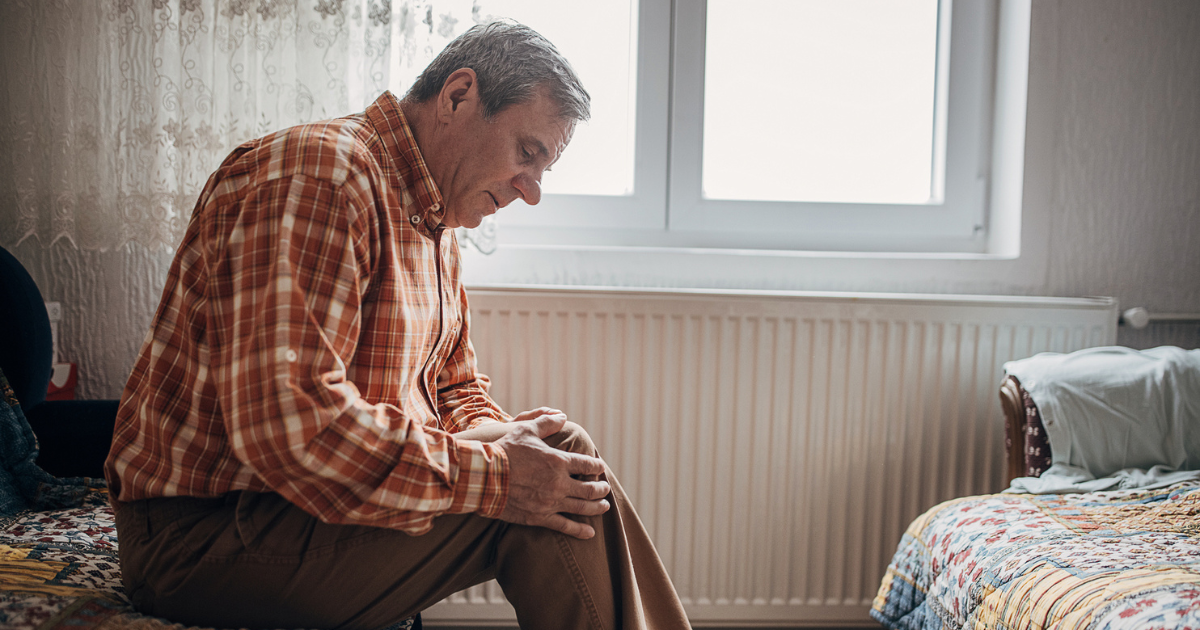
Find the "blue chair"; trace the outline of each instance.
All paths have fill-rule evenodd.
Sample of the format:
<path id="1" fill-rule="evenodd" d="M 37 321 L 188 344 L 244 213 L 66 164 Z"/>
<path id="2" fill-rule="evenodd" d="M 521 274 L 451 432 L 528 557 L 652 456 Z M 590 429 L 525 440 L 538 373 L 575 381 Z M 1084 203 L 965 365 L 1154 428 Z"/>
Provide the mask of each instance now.
<path id="1" fill-rule="evenodd" d="M 6 376 L 39 442 L 40 450 L 37 463 L 50 474 L 62 477 L 103 477 L 103 463 L 110 447 L 118 404 L 117 400 L 45 401 L 52 370 L 53 350 L 49 317 L 40 291 L 24 267 L 10 252 L 0 248 L 0 337 L 0 368 Z"/>

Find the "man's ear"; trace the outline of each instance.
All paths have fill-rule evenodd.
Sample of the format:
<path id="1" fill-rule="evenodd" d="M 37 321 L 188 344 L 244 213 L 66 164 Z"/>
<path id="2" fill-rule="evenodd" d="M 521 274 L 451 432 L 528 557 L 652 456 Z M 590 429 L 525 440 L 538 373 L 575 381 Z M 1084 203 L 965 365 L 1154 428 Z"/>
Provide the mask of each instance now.
<path id="1" fill-rule="evenodd" d="M 437 109 L 438 117 L 441 122 L 449 123 L 456 114 L 471 113 L 478 104 L 478 93 L 477 78 L 474 70 L 467 68 L 462 68 L 453 72 L 446 80 L 438 96 L 438 104 Z"/>

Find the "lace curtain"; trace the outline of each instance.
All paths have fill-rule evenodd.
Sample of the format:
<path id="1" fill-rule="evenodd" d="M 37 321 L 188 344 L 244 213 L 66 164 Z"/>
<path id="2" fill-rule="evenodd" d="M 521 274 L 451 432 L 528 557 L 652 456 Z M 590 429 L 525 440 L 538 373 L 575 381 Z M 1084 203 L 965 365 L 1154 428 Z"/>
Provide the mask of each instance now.
<path id="1" fill-rule="evenodd" d="M 227 153 L 241 142 L 292 125 L 361 111 L 387 88 L 401 95 L 438 50 L 473 24 L 490 20 L 478 0 L 4 0 L 0 9 L 0 64 L 4 88 L 0 95 L 0 244 L 9 248 L 35 238 L 45 248 L 64 240 L 77 249 L 105 252 L 136 244 L 152 249 L 173 248 L 181 239 L 199 190 Z M 491 222 L 462 235 L 487 252 L 494 247 L 495 226 Z"/>

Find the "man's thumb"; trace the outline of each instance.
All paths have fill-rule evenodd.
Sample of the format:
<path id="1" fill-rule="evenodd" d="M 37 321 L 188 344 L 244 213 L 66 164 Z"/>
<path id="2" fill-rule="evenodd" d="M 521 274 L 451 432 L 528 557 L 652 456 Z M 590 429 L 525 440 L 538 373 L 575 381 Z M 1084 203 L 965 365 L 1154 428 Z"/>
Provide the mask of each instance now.
<path id="1" fill-rule="evenodd" d="M 567 419 L 567 415 L 560 413 L 543 415 L 534 420 L 532 424 L 536 434 L 539 439 L 544 439 L 560 431 L 563 427 Z"/>

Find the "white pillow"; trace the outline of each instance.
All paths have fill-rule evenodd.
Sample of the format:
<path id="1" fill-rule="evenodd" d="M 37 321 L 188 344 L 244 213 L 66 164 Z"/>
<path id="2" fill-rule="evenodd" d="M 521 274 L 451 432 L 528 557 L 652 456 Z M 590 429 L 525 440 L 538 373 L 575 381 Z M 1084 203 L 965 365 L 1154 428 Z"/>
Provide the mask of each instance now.
<path id="1" fill-rule="evenodd" d="M 1092 348 L 1068 354 L 1046 353 L 1004 364 L 1005 371 L 1017 378 L 1036 403 L 1049 439 L 1053 464 L 1066 464 L 1087 470 L 1097 478 L 1128 468 L 1148 469 L 1158 464 L 1177 470 L 1200 470 L 1200 351 L 1166 346 L 1144 351 L 1120 347 Z"/>

